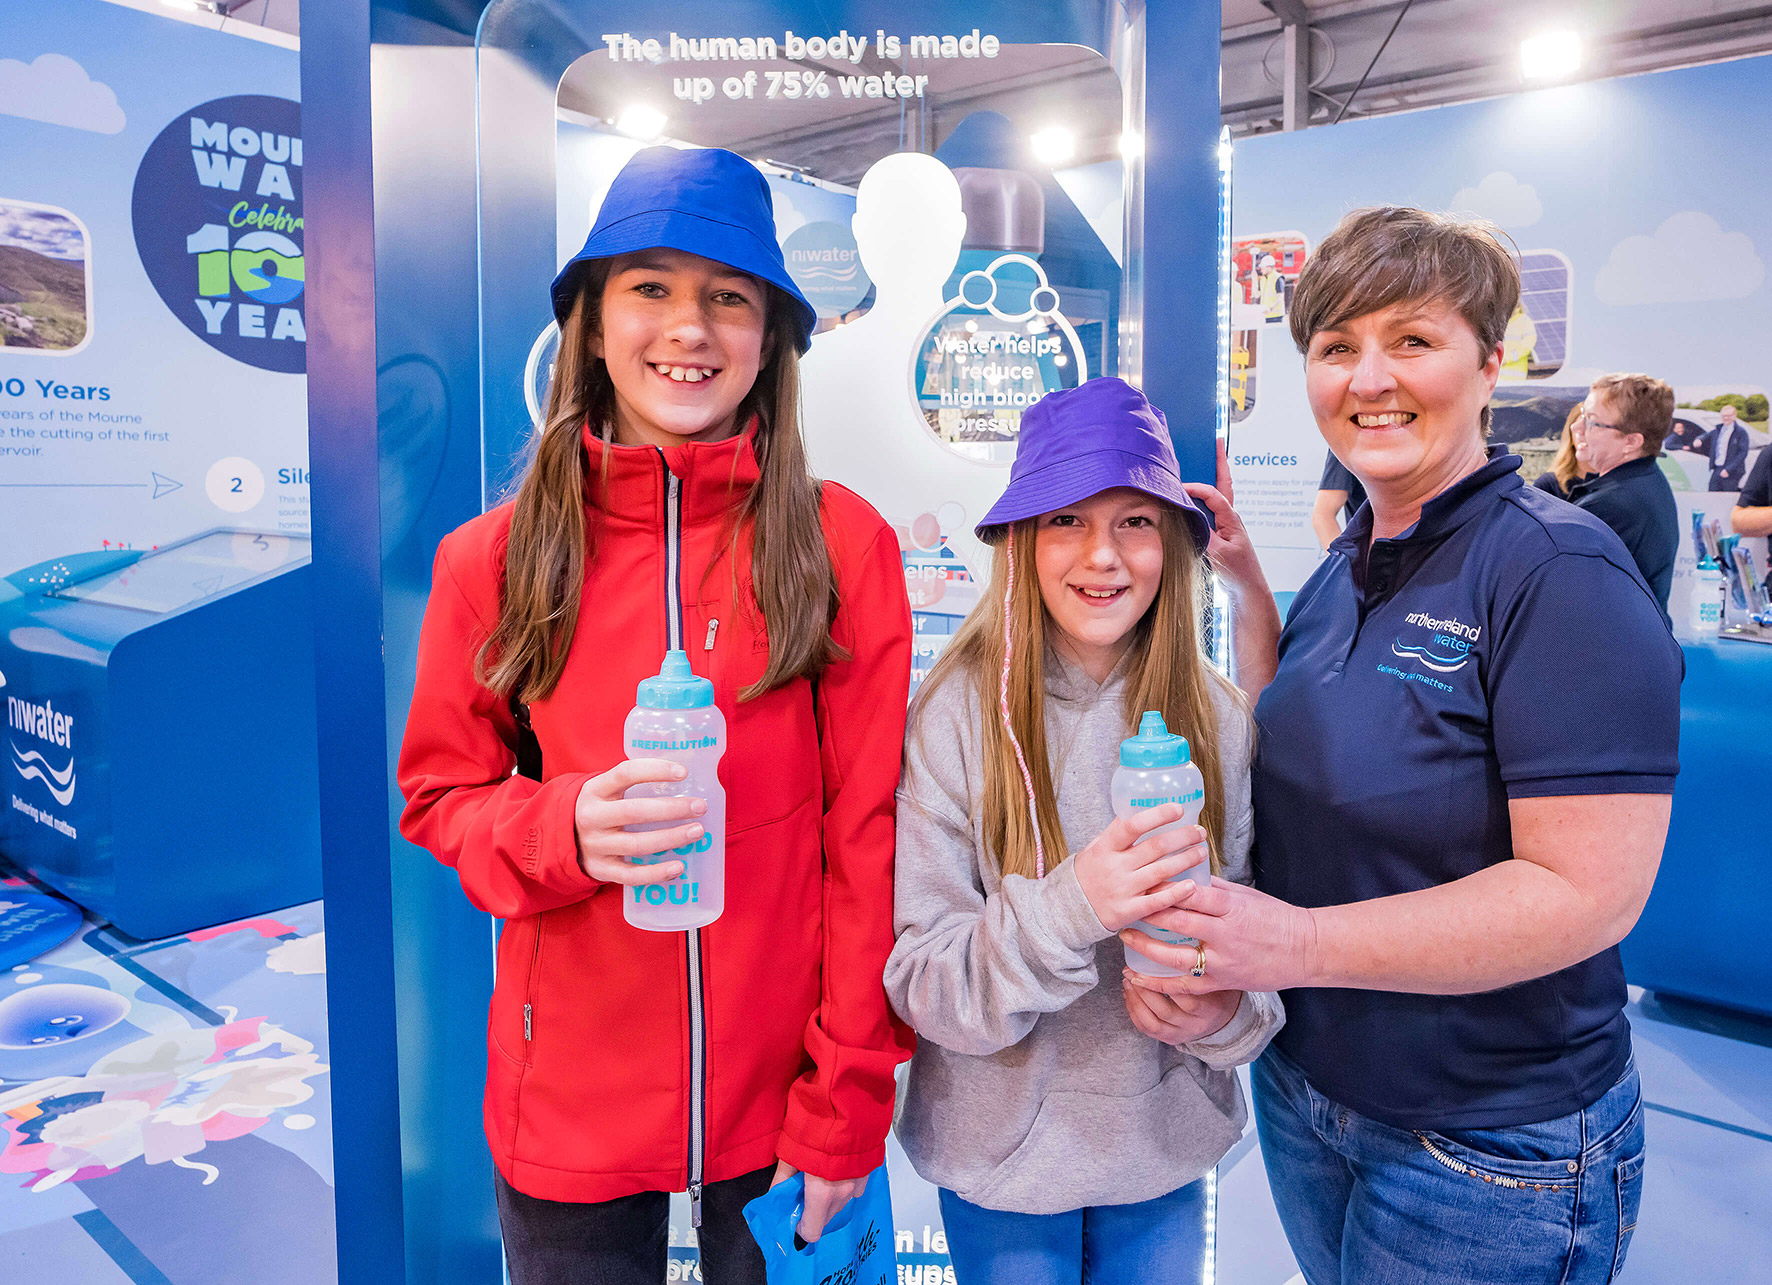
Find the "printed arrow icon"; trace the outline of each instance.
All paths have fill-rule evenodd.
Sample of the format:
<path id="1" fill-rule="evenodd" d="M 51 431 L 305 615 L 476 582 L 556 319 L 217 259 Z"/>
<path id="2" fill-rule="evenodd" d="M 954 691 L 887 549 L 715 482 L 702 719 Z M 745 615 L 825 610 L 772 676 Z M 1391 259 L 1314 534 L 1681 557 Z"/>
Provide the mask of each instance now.
<path id="1" fill-rule="evenodd" d="M 157 499 L 183 487 L 183 483 L 152 471 L 153 489 L 152 499 Z"/>

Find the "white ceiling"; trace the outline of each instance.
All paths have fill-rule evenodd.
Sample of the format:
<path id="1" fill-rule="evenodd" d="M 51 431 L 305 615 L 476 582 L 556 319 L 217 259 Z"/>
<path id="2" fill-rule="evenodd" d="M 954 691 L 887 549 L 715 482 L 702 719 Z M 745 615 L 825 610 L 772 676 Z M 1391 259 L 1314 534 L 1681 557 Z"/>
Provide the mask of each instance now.
<path id="1" fill-rule="evenodd" d="M 1306 0 L 1313 28 L 1314 125 L 1329 124 L 1370 67 L 1365 85 L 1347 108 L 1347 118 L 1514 93 L 1526 87 L 1519 72 L 1519 42 L 1527 36 L 1561 27 L 1583 36 L 1587 60 L 1578 78 L 1612 76 L 1772 51 L 1772 4 L 1747 0 L 1414 0 L 1405 13 L 1403 0 Z M 1281 24 L 1261 0 L 1223 0 L 1222 93 L 1225 120 L 1238 135 L 1279 129 L 1281 110 L 1280 65 Z"/>

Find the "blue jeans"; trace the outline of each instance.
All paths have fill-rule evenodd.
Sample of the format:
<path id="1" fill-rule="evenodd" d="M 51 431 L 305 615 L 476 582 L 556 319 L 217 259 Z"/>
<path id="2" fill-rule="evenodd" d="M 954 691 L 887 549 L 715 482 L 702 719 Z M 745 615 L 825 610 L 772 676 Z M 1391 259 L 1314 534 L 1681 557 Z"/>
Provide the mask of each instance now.
<path id="1" fill-rule="evenodd" d="M 1202 1179 L 1161 1197 L 1131 1205 L 1099 1206 L 1051 1215 L 1034 1215 L 989 1210 L 964 1200 L 948 1189 L 940 1189 L 939 1201 L 957 1285 L 1119 1285 L 1146 1280 L 1167 1285 L 1202 1285 L 1205 1259 L 1212 1231 L 1207 1222 L 1206 1182 Z"/>
<path id="2" fill-rule="evenodd" d="M 1271 1046 L 1253 1068 L 1255 1114 L 1270 1187 L 1295 1258 L 1310 1285 L 1593 1285 L 1612 1280 L 1622 1270 L 1638 1211 L 1644 1162 L 1643 1108 L 1634 1060 L 1614 1086 L 1588 1108 L 1545 1122 L 1511 1127 L 1434 1131 L 1401 1129 L 1373 1120 L 1315 1092 L 1295 1063 Z"/>

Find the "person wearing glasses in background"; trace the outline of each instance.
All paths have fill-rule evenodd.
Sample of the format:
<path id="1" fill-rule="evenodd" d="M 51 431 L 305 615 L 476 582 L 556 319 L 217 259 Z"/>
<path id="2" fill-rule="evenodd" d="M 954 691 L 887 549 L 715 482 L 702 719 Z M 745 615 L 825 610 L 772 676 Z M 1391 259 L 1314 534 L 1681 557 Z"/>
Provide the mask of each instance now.
<path id="1" fill-rule="evenodd" d="M 1658 465 L 1662 443 L 1673 423 L 1674 392 L 1666 382 L 1646 375 L 1621 373 L 1603 376 L 1592 384 L 1584 408 L 1572 425 L 1578 457 L 1593 475 L 1569 485 L 1568 500 L 1603 521 L 1620 537 L 1667 618 L 1667 606 L 1680 539 L 1678 511 L 1670 484 Z"/>

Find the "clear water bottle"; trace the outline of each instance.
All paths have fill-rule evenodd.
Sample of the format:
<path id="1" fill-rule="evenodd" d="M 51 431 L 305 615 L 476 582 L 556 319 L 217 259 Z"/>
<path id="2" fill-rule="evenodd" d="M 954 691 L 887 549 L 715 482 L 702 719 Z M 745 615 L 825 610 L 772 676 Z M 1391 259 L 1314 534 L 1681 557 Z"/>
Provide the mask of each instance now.
<path id="1" fill-rule="evenodd" d="M 707 802 L 706 812 L 696 820 L 705 828 L 700 838 L 687 845 L 628 859 L 636 865 L 681 860 L 686 868 L 676 879 L 660 884 L 637 885 L 624 890 L 624 915 L 628 923 L 650 931 L 683 931 L 702 927 L 718 918 L 724 908 L 726 796 L 717 775 L 727 738 L 725 719 L 715 704 L 711 681 L 693 675 L 685 651 L 669 650 L 659 674 L 638 684 L 636 707 L 629 714 L 623 727 L 627 759 L 662 759 L 684 764 L 688 774 L 680 781 L 645 783 L 628 788 L 624 798 L 699 797 Z M 642 823 L 625 828 L 639 832 L 676 828 L 684 821 Z"/>
<path id="2" fill-rule="evenodd" d="M 1699 563 L 1693 576 L 1690 600 L 1690 631 L 1696 635 L 1715 634 L 1722 625 L 1725 582 L 1724 574 L 1714 563 L 1704 560 Z"/>
<path id="3" fill-rule="evenodd" d="M 1122 740 L 1119 763 L 1112 780 L 1112 799 L 1115 816 L 1124 818 L 1141 811 L 1172 803 L 1184 807 L 1182 819 L 1149 832 L 1155 834 L 1197 824 L 1204 799 L 1204 783 L 1199 769 L 1191 763 L 1191 752 L 1187 739 L 1169 732 L 1159 711 L 1144 711 L 1138 735 Z M 1125 950 L 1126 965 L 1136 972 L 1155 976 L 1177 976 L 1180 971 L 1155 962 L 1128 946 Z M 1196 940 L 1142 920 L 1135 926 L 1159 941 L 1174 945 L 1193 946 Z M 1209 858 L 1173 876 L 1173 880 L 1190 879 L 1201 885 L 1210 885 L 1211 871 Z"/>

